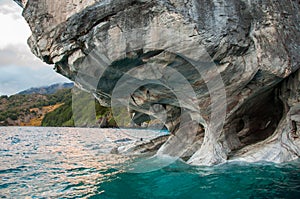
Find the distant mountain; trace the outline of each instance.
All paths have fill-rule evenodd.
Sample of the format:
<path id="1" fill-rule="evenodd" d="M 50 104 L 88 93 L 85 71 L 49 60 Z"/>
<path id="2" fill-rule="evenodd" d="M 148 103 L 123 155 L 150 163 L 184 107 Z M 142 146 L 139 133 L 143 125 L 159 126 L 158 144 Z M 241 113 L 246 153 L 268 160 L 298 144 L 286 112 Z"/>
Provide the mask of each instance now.
<path id="1" fill-rule="evenodd" d="M 33 88 L 28 89 L 20 92 L 18 94 L 22 95 L 33 94 L 53 94 L 57 92 L 59 90 L 69 88 L 73 88 L 74 84 L 75 83 L 57 83 L 59 84 L 55 84 L 48 86 Z"/>

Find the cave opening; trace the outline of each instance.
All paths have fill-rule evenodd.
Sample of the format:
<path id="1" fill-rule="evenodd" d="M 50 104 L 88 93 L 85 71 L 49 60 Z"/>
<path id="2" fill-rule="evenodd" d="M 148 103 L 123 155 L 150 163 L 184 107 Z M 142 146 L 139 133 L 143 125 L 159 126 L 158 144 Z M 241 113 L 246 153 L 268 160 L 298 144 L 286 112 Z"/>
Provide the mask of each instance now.
<path id="1" fill-rule="evenodd" d="M 237 150 L 249 145 L 251 145 L 267 139 L 268 138 L 273 135 L 283 115 L 284 108 L 282 103 L 276 94 L 275 89 L 256 96 L 243 105 L 239 110 L 238 113 L 233 121 L 235 128 L 235 132 L 240 142 L 240 146 L 236 148 Z"/>

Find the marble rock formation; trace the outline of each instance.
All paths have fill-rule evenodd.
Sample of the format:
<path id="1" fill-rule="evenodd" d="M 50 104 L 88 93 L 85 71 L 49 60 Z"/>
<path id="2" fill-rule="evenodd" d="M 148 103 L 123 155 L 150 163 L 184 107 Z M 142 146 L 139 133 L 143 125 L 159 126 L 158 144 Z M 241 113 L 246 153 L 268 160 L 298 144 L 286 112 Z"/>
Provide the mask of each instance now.
<path id="1" fill-rule="evenodd" d="M 67 0 L 63 1 L 53 0 L 15 0 L 23 9 L 23 15 L 31 29 L 32 35 L 27 42 L 35 55 L 48 64 L 54 64 L 57 72 L 76 82 L 79 87 L 94 94 L 101 104 L 107 106 L 128 108 L 136 125 L 151 120 L 161 121 L 163 127 L 168 128 L 172 134 L 158 150 L 156 154 L 180 157 L 194 165 L 209 165 L 223 163 L 230 160 L 285 162 L 298 158 L 300 154 L 300 30 L 299 0 L 130 0 Z"/>

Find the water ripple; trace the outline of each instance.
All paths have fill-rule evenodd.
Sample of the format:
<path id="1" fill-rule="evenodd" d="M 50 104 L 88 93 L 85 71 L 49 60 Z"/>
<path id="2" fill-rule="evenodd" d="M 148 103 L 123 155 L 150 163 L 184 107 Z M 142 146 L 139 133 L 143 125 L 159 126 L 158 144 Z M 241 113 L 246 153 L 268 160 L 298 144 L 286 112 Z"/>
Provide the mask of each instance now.
<path id="1" fill-rule="evenodd" d="M 129 173 L 122 170 L 125 166 L 138 160 L 130 160 L 126 157 L 108 153 L 112 148 L 133 141 L 128 138 L 128 133 L 123 135 L 119 130 L 101 129 L 47 128 L 0 128 L 1 155 L 0 174 L 0 198 L 93 198 L 122 199 L 143 198 L 148 199 L 155 198 L 181 198 L 259 198 L 300 198 L 300 161 L 284 164 L 270 164 L 266 163 L 256 164 L 248 164 L 235 162 L 213 167 L 192 167 L 180 161 L 159 170 L 146 173 Z"/>

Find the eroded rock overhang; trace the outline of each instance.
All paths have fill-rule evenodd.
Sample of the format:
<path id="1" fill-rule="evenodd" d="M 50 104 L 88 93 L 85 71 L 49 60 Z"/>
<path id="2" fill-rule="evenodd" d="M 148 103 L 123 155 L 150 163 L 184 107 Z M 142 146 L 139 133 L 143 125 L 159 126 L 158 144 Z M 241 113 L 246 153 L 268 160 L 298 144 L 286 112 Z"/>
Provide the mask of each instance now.
<path id="1" fill-rule="evenodd" d="M 33 33 L 28 42 L 34 54 L 49 64 L 55 64 L 56 71 L 77 82 L 78 86 L 93 93 L 102 105 L 111 106 L 123 105 L 128 106 L 137 124 L 152 117 L 161 121 L 173 133 L 157 153 L 180 157 L 192 164 L 217 164 L 230 160 L 261 161 L 259 160 L 279 162 L 291 160 L 299 157 L 299 63 L 299 5 L 297 1 L 255 1 L 233 0 L 226 1 L 194 0 L 164 0 L 160 1 L 140 0 L 83 0 L 63 1 L 30 0 L 25 3 L 23 15 L 29 24 Z"/>

